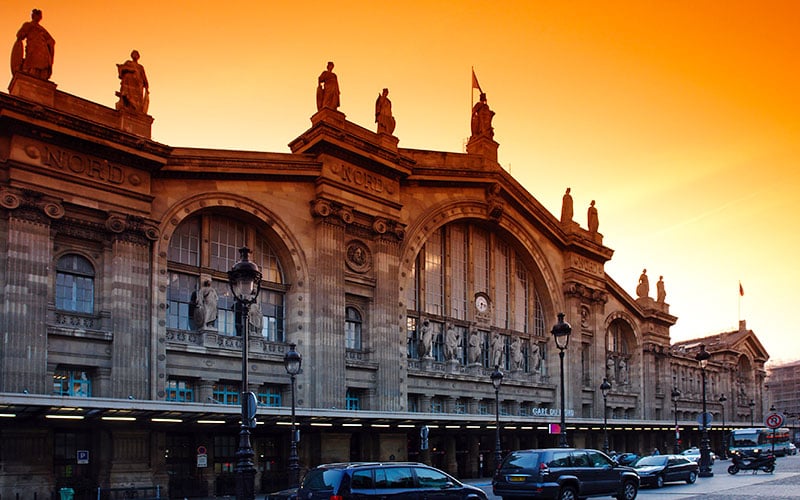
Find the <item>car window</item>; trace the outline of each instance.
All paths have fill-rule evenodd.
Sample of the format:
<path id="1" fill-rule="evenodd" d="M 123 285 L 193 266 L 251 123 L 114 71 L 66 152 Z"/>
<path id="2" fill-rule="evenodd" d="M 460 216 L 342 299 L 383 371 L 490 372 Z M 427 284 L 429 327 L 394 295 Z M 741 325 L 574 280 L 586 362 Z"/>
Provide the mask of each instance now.
<path id="1" fill-rule="evenodd" d="M 372 470 L 358 470 L 353 472 L 351 483 L 351 489 L 372 489 L 373 487 Z"/>
<path id="2" fill-rule="evenodd" d="M 374 469 L 375 477 L 375 488 L 380 489 L 387 489 L 410 488 L 414 487 L 414 482 L 411 468 L 407 467 L 390 467 L 386 468 Z"/>
<path id="3" fill-rule="evenodd" d="M 590 462 L 592 466 L 600 468 L 605 467 L 612 467 L 613 465 L 610 459 L 604 455 L 600 453 L 593 451 L 588 451 L 587 453 Z"/>
<path id="4" fill-rule="evenodd" d="M 316 470 L 309 471 L 304 478 L 302 488 L 313 491 L 334 489 L 340 483 L 342 475 L 343 475 L 341 470 L 334 470 L 314 469 Z"/>
<path id="5" fill-rule="evenodd" d="M 589 458 L 586 452 L 572 452 L 572 467 L 590 467 L 591 465 L 589 461 Z"/>
<path id="6" fill-rule="evenodd" d="M 549 468 L 565 467 L 569 467 L 569 452 L 563 451 L 555 451 L 552 458 L 547 464 Z"/>
<path id="7" fill-rule="evenodd" d="M 539 459 L 539 453 L 531 452 L 513 452 L 507 456 L 501 467 L 503 469 L 535 469 L 538 467 Z"/>
<path id="8" fill-rule="evenodd" d="M 449 477 L 442 473 L 442 472 L 431 469 L 419 467 L 421 468 L 415 468 L 415 472 L 417 476 L 419 487 L 430 488 L 443 488 L 449 482 L 451 482 Z"/>

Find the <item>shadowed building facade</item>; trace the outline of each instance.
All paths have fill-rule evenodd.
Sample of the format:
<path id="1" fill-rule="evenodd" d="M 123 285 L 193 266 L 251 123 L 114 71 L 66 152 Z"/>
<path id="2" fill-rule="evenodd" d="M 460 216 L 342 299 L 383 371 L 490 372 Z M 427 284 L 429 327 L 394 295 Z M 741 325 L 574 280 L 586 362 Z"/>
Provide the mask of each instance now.
<path id="1" fill-rule="evenodd" d="M 376 133 L 351 122 L 338 109 L 322 106 L 286 153 L 230 151 L 163 145 L 150 138 L 150 116 L 124 107 L 110 109 L 58 90 L 54 83 L 18 73 L 0 99 L 0 301 L 4 339 L 0 353 L 0 496 L 24 492 L 44 496 L 66 485 L 83 498 L 96 497 L 95 487 L 162 485 L 173 498 L 232 493 L 239 416 L 241 340 L 236 334 L 227 274 L 246 245 L 263 275 L 258 303 L 248 315 L 250 337 L 249 380 L 260 406 L 253 435 L 259 492 L 280 489 L 286 482 L 289 430 L 290 381 L 282 362 L 291 342 L 304 359 L 296 391 L 300 467 L 345 460 L 422 460 L 465 478 L 488 474 L 493 464 L 495 395 L 489 376 L 496 365 L 505 374 L 499 392 L 503 450 L 556 444 L 547 427 L 560 419 L 558 355 L 550 331 L 560 311 L 573 326 L 565 364 L 567 437 L 572 445 L 602 447 L 603 398 L 599 387 L 605 376 L 613 385 L 608 395 L 610 448 L 641 452 L 673 442 L 673 388 L 679 387 L 678 416 L 686 446 L 699 440 L 694 420 L 701 410 L 700 369 L 693 357 L 703 340 L 671 345 L 669 329 L 677 321 L 662 298 L 632 297 L 604 271 L 611 254 L 594 222 L 587 230 L 570 217 L 556 218 L 497 163 L 498 144 L 489 132 L 472 136 L 464 153 L 403 149 L 389 132 Z M 744 324 L 731 342 L 708 343 L 709 394 L 728 394 L 726 413 L 730 425 L 749 425 L 749 399 L 761 401 L 766 351 Z M 430 448 L 420 449 L 420 428 L 429 428 Z M 717 419 L 723 407 L 712 397 L 708 409 Z"/>

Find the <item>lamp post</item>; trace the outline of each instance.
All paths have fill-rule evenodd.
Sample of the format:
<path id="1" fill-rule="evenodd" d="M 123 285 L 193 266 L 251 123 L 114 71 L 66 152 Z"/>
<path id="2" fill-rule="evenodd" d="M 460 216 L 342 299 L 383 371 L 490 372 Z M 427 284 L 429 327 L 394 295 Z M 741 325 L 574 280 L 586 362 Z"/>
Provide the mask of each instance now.
<path id="1" fill-rule="evenodd" d="M 674 448 L 673 452 L 676 454 L 680 454 L 680 434 L 678 424 L 678 417 L 677 410 L 678 400 L 681 395 L 681 393 L 675 385 L 671 393 L 671 397 L 674 407 L 675 431 Z"/>
<path id="2" fill-rule="evenodd" d="M 256 302 L 260 289 L 260 285 L 262 276 L 257 265 L 248 260 L 249 249 L 243 246 L 240 250 L 240 260 L 228 272 L 229 286 L 234 298 L 235 327 L 242 340 L 241 389 L 241 423 L 239 444 L 235 455 L 237 459 L 235 470 L 237 475 L 236 484 L 236 500 L 254 500 L 254 489 L 255 469 L 253 461 L 254 453 L 250 440 L 250 429 L 255 425 L 256 403 L 254 394 L 249 391 L 248 372 L 248 348 L 249 326 L 247 318 L 247 313 L 250 305 Z"/>
<path id="3" fill-rule="evenodd" d="M 748 405 L 750 409 L 750 415 L 751 427 L 754 427 L 754 411 L 755 403 L 753 399 L 752 398 L 750 402 Z"/>
<path id="4" fill-rule="evenodd" d="M 775 453 L 775 444 L 776 428 L 772 428 L 772 437 L 771 442 L 772 440 L 771 452 L 774 457 Z M 770 406 L 769 411 L 771 415 L 777 411 L 774 405 L 774 404 Z"/>
<path id="5" fill-rule="evenodd" d="M 609 392 L 612 387 L 611 383 L 609 382 L 607 378 L 604 378 L 602 384 L 600 385 L 600 389 L 602 393 L 603 401 L 604 416 L 603 425 L 603 450 L 607 455 L 609 451 L 609 446 L 607 430 L 607 397 Z"/>
<path id="6" fill-rule="evenodd" d="M 297 437 L 295 413 L 295 392 L 296 376 L 301 370 L 302 357 L 295 349 L 296 345 L 291 343 L 287 352 L 284 357 L 284 362 L 285 368 L 291 379 L 291 443 L 288 467 L 289 471 L 289 487 L 294 488 L 299 486 L 299 462 L 297 450 Z"/>
<path id="7" fill-rule="evenodd" d="M 556 345 L 559 350 L 560 364 L 560 383 L 561 401 L 559 447 L 568 447 L 566 431 L 565 416 L 565 392 L 564 369 L 564 352 L 567 347 L 572 329 L 570 324 L 564 321 L 564 313 L 558 313 L 558 322 L 552 327 L 551 334 L 553 335 Z"/>
<path id="8" fill-rule="evenodd" d="M 726 456 L 728 445 L 726 440 L 725 417 L 725 403 L 727 400 L 726 396 L 723 394 L 718 398 L 722 408 L 722 448 L 721 457 L 724 461 L 727 457 Z"/>
<path id="9" fill-rule="evenodd" d="M 711 356 L 706 350 L 705 345 L 701 344 L 699 352 L 695 357 L 699 364 L 701 369 L 702 385 L 702 408 L 703 414 L 701 419 L 702 423 L 702 430 L 700 448 L 700 464 L 699 477 L 712 477 L 713 473 L 710 467 L 710 455 L 708 429 L 709 422 L 706 404 L 706 373 L 705 369 Z"/>
<path id="10" fill-rule="evenodd" d="M 494 387 L 495 393 L 496 426 L 495 458 L 495 468 L 499 468 L 502 458 L 500 434 L 499 412 L 500 408 L 499 399 L 499 389 L 503 379 L 504 375 L 499 369 L 499 366 L 496 365 L 494 371 L 490 374 L 491 381 Z"/>

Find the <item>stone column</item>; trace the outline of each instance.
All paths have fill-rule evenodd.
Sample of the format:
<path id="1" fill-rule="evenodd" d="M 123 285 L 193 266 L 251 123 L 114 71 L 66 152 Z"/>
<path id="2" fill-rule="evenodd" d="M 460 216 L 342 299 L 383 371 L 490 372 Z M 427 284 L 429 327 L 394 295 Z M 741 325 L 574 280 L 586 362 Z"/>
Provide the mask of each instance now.
<path id="1" fill-rule="evenodd" d="M 52 378 L 46 381 L 47 351 L 47 330 L 46 326 L 47 300 L 50 295 L 49 286 L 54 269 L 49 219 L 37 210 L 26 208 L 12 211 L 8 220 L 8 232 L 7 254 L 0 265 L 3 269 L 5 288 L 3 292 L 3 301 L 0 305 L 0 324 L 4 337 L 2 350 L 0 354 L 0 391 L 18 393 L 25 390 L 37 394 L 50 394 L 52 390 Z"/>
<path id="2" fill-rule="evenodd" d="M 374 258 L 376 285 L 372 316 L 370 337 L 374 350 L 374 359 L 382 368 L 376 373 L 376 389 L 380 396 L 375 403 L 378 411 L 399 411 L 407 405 L 405 385 L 403 381 L 407 380 L 407 364 L 402 347 L 398 348 L 397 338 L 406 339 L 405 324 L 401 324 L 398 332 L 398 317 L 401 313 L 399 309 L 399 243 L 393 235 L 381 235 L 376 241 Z M 406 344 L 401 341 L 401 347 Z"/>
<path id="3" fill-rule="evenodd" d="M 455 436 L 451 435 L 447 435 L 444 439 L 445 443 L 446 463 L 445 461 L 446 472 L 454 476 L 458 477 L 458 465 L 456 455 L 456 441 Z"/>
<path id="4" fill-rule="evenodd" d="M 150 373 L 149 369 L 150 349 L 150 260 L 149 242 L 143 238 L 137 238 L 127 233 L 123 233 L 115 239 L 112 246 L 111 285 L 111 295 L 108 304 L 112 314 L 113 341 L 112 352 L 112 392 L 108 396 L 118 398 L 125 398 L 132 396 L 137 399 L 149 399 L 149 391 Z M 162 380 L 160 385 L 163 387 L 166 381 Z M 130 353 L 138 353 L 134 357 Z"/>
<path id="5" fill-rule="evenodd" d="M 344 277 L 345 255 L 345 229 L 342 221 L 331 216 L 325 216 L 316 226 L 316 263 L 312 284 L 314 297 L 311 338 L 315 341 L 305 348 L 310 351 L 307 356 L 304 352 L 303 370 L 308 392 L 307 406 L 321 408 L 343 407 L 346 387 L 345 376 L 345 344 L 344 337 L 345 315 L 345 286 Z"/>

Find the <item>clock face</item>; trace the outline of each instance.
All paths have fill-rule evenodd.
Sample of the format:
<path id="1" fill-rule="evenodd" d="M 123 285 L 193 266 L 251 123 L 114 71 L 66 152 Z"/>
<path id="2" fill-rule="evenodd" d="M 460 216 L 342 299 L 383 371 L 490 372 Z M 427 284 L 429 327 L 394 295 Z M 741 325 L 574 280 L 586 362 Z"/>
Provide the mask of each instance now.
<path id="1" fill-rule="evenodd" d="M 476 297 L 475 301 L 476 309 L 480 312 L 486 312 L 488 309 L 488 301 L 484 296 L 480 295 Z"/>

